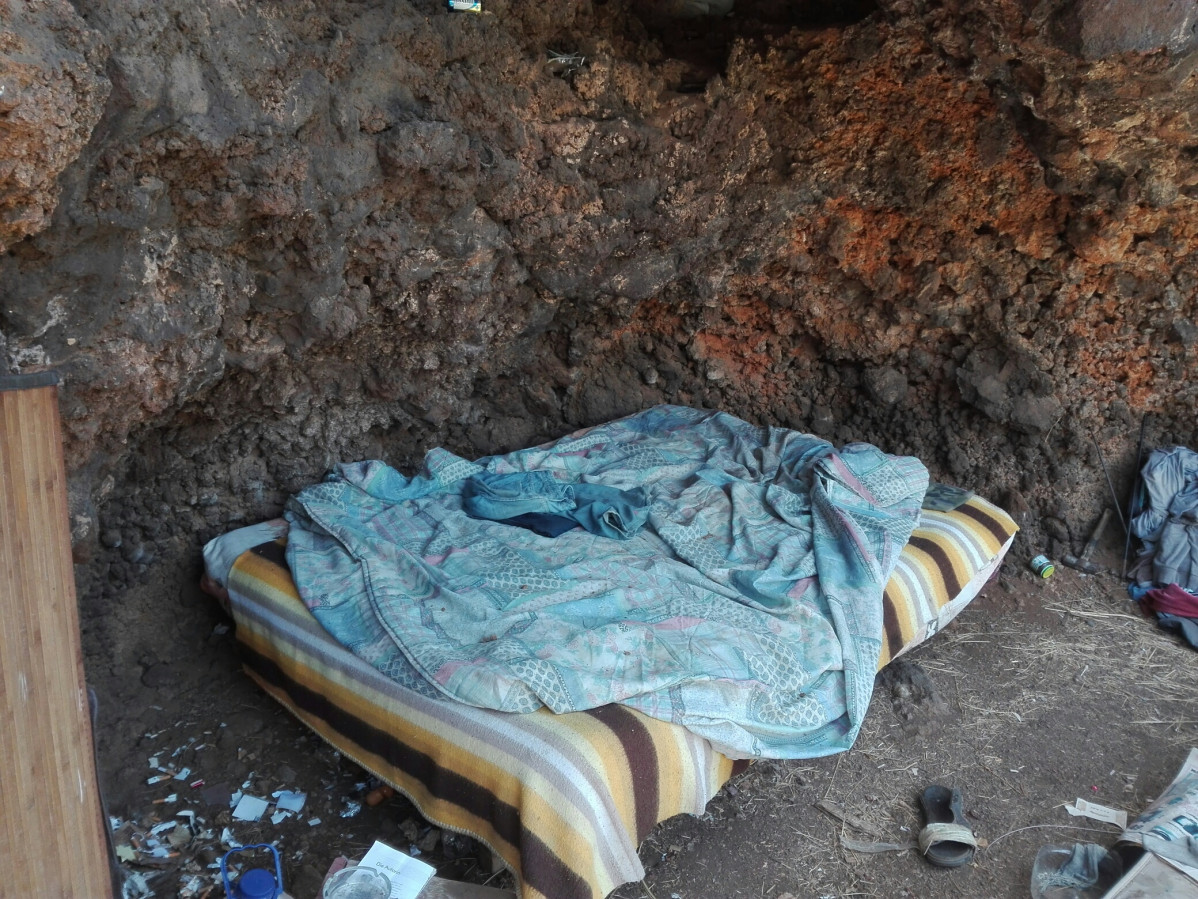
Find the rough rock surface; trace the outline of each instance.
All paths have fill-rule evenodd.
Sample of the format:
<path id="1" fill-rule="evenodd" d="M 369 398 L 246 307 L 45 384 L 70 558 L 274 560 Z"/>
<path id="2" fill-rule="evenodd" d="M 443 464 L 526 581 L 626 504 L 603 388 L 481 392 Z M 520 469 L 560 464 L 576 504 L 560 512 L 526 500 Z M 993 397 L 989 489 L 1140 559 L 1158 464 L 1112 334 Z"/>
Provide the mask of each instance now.
<path id="1" fill-rule="evenodd" d="M 0 41 L 0 84 L 40 91 L 38 104 L 0 105 L 0 353 L 8 370 L 59 369 L 89 670 L 137 680 L 178 654 L 199 611 L 187 608 L 164 630 L 161 592 L 135 589 L 156 571 L 194 579 L 200 542 L 232 527 L 278 513 L 284 500 L 338 460 L 381 456 L 404 468 L 438 444 L 469 456 L 509 449 L 668 400 L 922 456 L 937 478 L 1024 503 L 1020 564 L 1041 548 L 1045 515 L 1084 535 L 1108 497 L 1096 445 L 1123 490 L 1130 480 L 1140 415 L 1153 412 L 1149 443 L 1196 443 L 1198 282 L 1198 59 L 1185 15 L 1174 15 L 1151 45 L 1096 37 L 1119 33 L 1113 4 L 982 0 L 740 4 L 730 19 L 674 19 L 664 7 L 619 0 L 533 4 L 488 0 L 485 15 L 452 15 L 437 1 L 191 4 L 180 0 L 86 0 L 32 5 L 0 3 L 13 28 Z"/>
<path id="2" fill-rule="evenodd" d="M 32 4 L 15 0 L 0 0 L 0 254 L 15 242 L 46 227 L 57 202 L 59 190 L 57 180 L 67 166 L 76 160 L 102 113 L 109 86 L 103 74 L 104 49 L 100 36 L 86 26 L 67 0 L 51 0 Z"/>
<path id="3" fill-rule="evenodd" d="M 1187 0 L 1082 0 L 1077 11 L 1077 34 L 1082 54 L 1091 59 L 1127 51 L 1152 51 L 1163 47 L 1174 53 L 1186 52 L 1198 46 L 1198 6 Z"/>

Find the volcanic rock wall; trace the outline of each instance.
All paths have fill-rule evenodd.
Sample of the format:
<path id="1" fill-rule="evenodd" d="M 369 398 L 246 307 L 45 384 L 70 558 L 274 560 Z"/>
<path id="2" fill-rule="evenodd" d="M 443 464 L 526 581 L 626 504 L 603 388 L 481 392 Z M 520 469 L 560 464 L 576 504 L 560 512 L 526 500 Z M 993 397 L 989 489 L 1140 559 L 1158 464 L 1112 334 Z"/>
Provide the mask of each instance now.
<path id="1" fill-rule="evenodd" d="M 199 543 L 228 527 L 277 514 L 285 498 L 339 460 L 381 456 L 404 468 L 438 444 L 469 456 L 515 448 L 663 401 L 700 406 L 922 457 L 936 476 L 1004 501 L 1026 521 L 1024 557 L 1039 548 L 1041 516 L 1065 517 L 1081 533 L 1108 497 L 1096 446 L 1126 490 L 1141 414 L 1154 412 L 1149 441 L 1195 443 L 1198 384 L 1190 375 L 1198 347 L 1198 78 L 1191 4 L 966 0 L 785 4 L 742 0 L 730 18 L 678 18 L 683 3 L 583 0 L 538 4 L 488 0 L 484 15 L 451 14 L 436 0 L 194 3 L 179 0 L 0 1 L 0 360 L 9 371 L 59 370 L 78 572 L 93 667 L 127 655 L 155 664 L 140 648 L 164 638 L 150 610 L 114 601 L 150 577 L 194 578 Z"/>

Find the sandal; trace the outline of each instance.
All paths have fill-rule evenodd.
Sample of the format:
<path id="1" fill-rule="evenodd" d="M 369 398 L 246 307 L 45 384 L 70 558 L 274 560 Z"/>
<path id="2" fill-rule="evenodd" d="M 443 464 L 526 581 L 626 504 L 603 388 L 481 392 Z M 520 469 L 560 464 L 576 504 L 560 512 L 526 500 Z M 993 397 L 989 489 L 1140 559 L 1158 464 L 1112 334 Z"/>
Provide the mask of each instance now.
<path id="1" fill-rule="evenodd" d="M 962 808 L 962 793 L 957 789 L 933 784 L 924 790 L 920 798 L 927 824 L 920 832 L 918 840 L 921 852 L 930 863 L 942 867 L 958 867 L 966 864 L 973 859 L 977 846 L 977 840 L 967 823 Z"/>

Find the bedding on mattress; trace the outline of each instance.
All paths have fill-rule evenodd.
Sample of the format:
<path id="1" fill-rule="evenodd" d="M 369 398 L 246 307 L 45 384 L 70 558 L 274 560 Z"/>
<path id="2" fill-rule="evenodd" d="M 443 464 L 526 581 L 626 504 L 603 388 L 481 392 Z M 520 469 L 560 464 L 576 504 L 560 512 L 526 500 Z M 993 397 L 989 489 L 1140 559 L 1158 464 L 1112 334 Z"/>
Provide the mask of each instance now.
<path id="1" fill-rule="evenodd" d="M 550 444 L 471 462 L 439 448 L 429 453 L 420 472 L 410 479 L 379 461 L 338 466 L 325 482 L 300 492 L 286 507 L 291 530 L 286 559 L 307 607 L 328 631 L 353 653 L 416 691 L 438 691 L 469 705 L 525 713 L 545 705 L 559 714 L 618 703 L 690 729 L 730 756 L 804 758 L 841 752 L 852 746 L 868 705 L 879 652 L 883 589 L 916 523 L 929 480 L 922 463 L 857 442 L 837 450 L 827 441 L 789 429 L 757 427 L 726 413 L 663 405 L 569 435 Z M 561 512 L 574 507 L 574 494 L 602 492 L 604 514 L 583 516 L 590 524 L 549 539 L 528 529 L 468 515 L 471 501 L 516 512 Z"/>
<path id="2" fill-rule="evenodd" d="M 207 576 L 227 589 L 247 674 L 332 746 L 408 796 L 427 819 L 441 827 L 476 837 L 502 858 L 519 879 L 521 899 L 601 899 L 618 886 L 644 877 L 636 847 L 656 823 L 683 812 L 699 815 L 724 782 L 748 764 L 720 754 L 710 742 L 685 729 L 617 704 L 561 715 L 542 710 L 522 715 L 482 709 L 404 688 L 335 642 L 302 603 L 285 560 L 287 523 L 279 521 L 231 532 L 205 547 Z M 882 601 L 879 667 L 941 629 L 979 592 L 1001 563 L 1017 528 L 1004 512 L 976 495 L 952 512 L 924 510 L 887 583 Z"/>

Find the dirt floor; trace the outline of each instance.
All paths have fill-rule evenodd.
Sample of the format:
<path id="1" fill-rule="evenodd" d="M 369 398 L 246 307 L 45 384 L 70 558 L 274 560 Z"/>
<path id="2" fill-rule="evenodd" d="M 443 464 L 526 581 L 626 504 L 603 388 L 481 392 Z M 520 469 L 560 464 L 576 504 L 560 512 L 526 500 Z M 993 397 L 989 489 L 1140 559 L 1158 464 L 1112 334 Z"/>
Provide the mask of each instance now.
<path id="1" fill-rule="evenodd" d="M 1115 827 L 1067 815 L 1062 806 L 1080 797 L 1136 815 L 1167 785 L 1198 737 L 1198 669 L 1193 651 L 1135 611 L 1116 575 L 1085 576 L 1065 567 L 1045 581 L 1025 570 L 1026 550 L 1017 544 L 1001 574 L 950 627 L 882 672 L 864 729 L 851 752 L 820 760 L 759 762 L 720 791 L 702 817 L 680 816 L 659 826 L 641 846 L 647 878 L 613 892 L 613 899 L 722 899 L 726 897 L 978 897 L 1026 898 L 1032 861 L 1043 844 L 1089 841 L 1112 845 Z M 196 832 L 174 832 L 176 855 L 153 865 L 129 863 L 126 869 L 143 873 L 154 896 L 201 896 L 214 883 L 221 831 L 227 826 L 243 845 L 273 840 L 282 852 L 286 884 L 296 899 L 314 899 L 328 864 L 340 854 L 358 858 L 375 839 L 418 852 L 447 878 L 512 887 L 510 874 L 493 874 L 485 848 L 431 827 L 399 796 L 373 807 L 360 802 L 375 784 L 277 707 L 239 671 L 230 621 L 190 584 L 179 598 L 184 613 L 162 622 L 165 634 L 191 630 L 194 656 L 173 663 L 144 658 L 138 670 L 97 685 L 102 699 L 98 739 L 109 814 L 126 825 L 116 833 L 119 847 L 186 807 L 205 819 Z M 865 854 L 845 848 L 844 839 L 901 843 L 913 839 L 922 825 L 917 797 L 931 783 L 959 786 L 968 816 L 983 846 L 972 865 L 954 871 L 934 868 L 913 851 Z M 257 797 L 288 789 L 308 794 L 303 811 L 277 824 L 233 822 L 224 797 L 244 784 Z M 874 828 L 875 836 L 847 827 L 815 806 L 823 799 L 838 804 Z M 152 762 L 183 777 L 151 784 Z M 1111 544 L 1099 561 L 1117 570 L 1122 549 Z M 166 844 L 172 835 L 168 827 L 157 835 Z"/>

